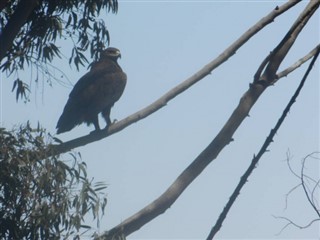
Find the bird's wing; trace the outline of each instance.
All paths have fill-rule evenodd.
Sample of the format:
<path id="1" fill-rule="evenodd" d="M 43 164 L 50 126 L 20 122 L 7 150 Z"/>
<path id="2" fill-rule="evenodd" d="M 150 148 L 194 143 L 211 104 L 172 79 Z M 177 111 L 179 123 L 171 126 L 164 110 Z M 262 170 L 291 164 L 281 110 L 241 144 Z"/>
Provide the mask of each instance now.
<path id="1" fill-rule="evenodd" d="M 72 90 L 69 95 L 70 98 L 76 96 L 90 86 L 90 85 L 95 83 L 96 79 L 97 79 L 102 75 L 109 71 L 106 71 L 102 69 L 98 69 L 100 70 L 92 71 L 91 71 L 87 73 L 79 79 Z"/>
<path id="2" fill-rule="evenodd" d="M 122 80 L 122 75 L 125 74 L 122 70 L 118 64 L 112 61 L 101 61 L 96 63 L 92 66 L 91 70 L 78 80 L 78 81 L 75 85 L 69 96 L 71 97 L 82 91 L 87 88 L 92 84 L 96 84 L 96 82 L 106 81 L 106 82 L 110 81 L 111 82 L 117 80 L 118 77 Z M 115 76 L 115 74 L 120 74 L 118 75 L 120 76 Z"/>
<path id="3" fill-rule="evenodd" d="M 106 108 L 111 107 L 119 99 L 122 94 L 126 84 L 126 74 L 121 69 L 121 68 L 114 64 L 105 64 L 98 65 L 78 80 L 70 94 L 66 105 L 57 125 L 58 131 L 59 132 L 67 131 L 71 129 L 75 126 L 84 122 L 90 123 L 96 117 L 98 113 L 102 111 Z"/>

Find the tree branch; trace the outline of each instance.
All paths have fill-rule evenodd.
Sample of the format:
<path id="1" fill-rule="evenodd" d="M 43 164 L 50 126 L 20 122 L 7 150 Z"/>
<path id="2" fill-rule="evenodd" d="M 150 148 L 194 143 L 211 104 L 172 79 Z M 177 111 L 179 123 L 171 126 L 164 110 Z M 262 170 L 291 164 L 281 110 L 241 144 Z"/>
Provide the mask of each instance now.
<path id="1" fill-rule="evenodd" d="M 18 5 L 14 13 L 7 24 L 6 25 L 2 32 L 0 32 L 0 61 L 4 58 L 6 54 L 10 49 L 12 45 L 15 38 L 31 13 L 37 5 L 39 1 L 40 0 L 21 0 Z"/>
<path id="2" fill-rule="evenodd" d="M 117 226 L 99 236 L 95 239 L 111 239 L 115 236 L 127 236 L 140 228 L 145 224 L 164 212 L 170 207 L 190 184 L 218 155 L 223 148 L 231 141 L 234 133 L 248 114 L 253 105 L 268 86 L 273 81 L 279 66 L 282 61 L 300 32 L 302 28 L 299 24 L 290 37 L 274 54 L 270 59 L 270 61 L 265 70 L 263 76 L 264 78 L 250 85 L 249 89 L 240 100 L 239 104 L 227 122 L 218 134 L 213 140 L 199 155 L 178 177 L 166 191 L 158 198 L 135 214 L 127 219 Z M 312 14 L 319 5 L 317 2 L 311 2 L 306 9 L 314 9 L 310 12 L 306 10 L 299 18 L 303 19 L 302 23 L 303 27 Z M 265 84 L 261 84 L 263 80 Z"/>
<path id="3" fill-rule="evenodd" d="M 0 11 L 1 11 L 5 8 L 9 1 L 10 0 L 4 0 L 0 2 Z"/>
<path id="4" fill-rule="evenodd" d="M 120 131 L 132 124 L 150 115 L 163 107 L 172 99 L 186 90 L 212 72 L 216 68 L 231 57 L 243 45 L 253 36 L 267 25 L 275 20 L 275 18 L 297 4 L 301 0 L 292 0 L 294 1 L 289 1 L 281 6 L 276 8 L 250 28 L 238 39 L 226 49 L 215 59 L 206 65 L 193 75 L 169 91 L 153 103 L 141 110 L 110 126 L 109 130 L 103 130 L 86 135 L 57 145 L 52 145 L 46 154 L 49 156 L 66 152 L 72 149 L 100 140 Z"/>
<path id="5" fill-rule="evenodd" d="M 223 222 L 240 192 L 243 187 L 247 182 L 249 177 L 255 168 L 262 156 L 267 150 L 267 149 L 272 142 L 275 135 L 281 126 L 286 117 L 290 110 L 291 106 L 295 103 L 298 96 L 317 58 L 319 54 L 319 49 L 314 56 L 309 66 L 298 87 L 282 114 L 275 126 L 270 132 L 270 133 L 263 144 L 257 155 L 252 160 L 251 164 L 241 178 L 237 186 L 232 194 L 229 199 L 225 207 L 219 217 L 216 223 L 211 230 L 206 240 L 214 239 L 213 238 L 216 234 L 221 228 Z M 309 195 L 306 193 L 307 196 L 310 203 Z M 302 177 L 302 186 L 303 184 L 303 176 Z M 303 169 L 301 174 L 303 175 Z M 306 192 L 305 186 L 304 189 Z"/>
<path id="6" fill-rule="evenodd" d="M 311 154 L 309 155 L 303 159 L 303 161 L 302 165 L 300 178 L 301 180 L 301 184 L 308 201 L 315 212 L 318 216 L 318 217 L 320 221 L 320 212 L 317 208 L 313 201 L 313 190 L 311 196 L 310 196 L 304 179 L 305 177 L 304 171 L 305 169 L 305 163 L 307 158 L 313 155 Z M 314 189 L 318 186 L 319 186 L 319 181 L 317 181 Z"/>
<path id="7" fill-rule="evenodd" d="M 312 158 L 319 160 L 319 157 L 314 157 L 315 154 L 319 155 L 319 152 L 314 152 L 310 154 L 303 158 L 302 162 L 302 166 L 300 172 L 300 174 L 298 174 L 294 171 L 293 170 L 291 166 L 288 157 L 287 160 L 288 166 L 291 173 L 300 180 L 300 183 L 290 190 L 286 195 L 286 206 L 287 204 L 288 199 L 289 194 L 290 194 L 301 186 L 306 197 L 314 212 L 316 213 L 317 217 L 308 223 L 304 225 L 301 225 L 296 223 L 288 218 L 275 216 L 274 217 L 278 219 L 283 219 L 287 221 L 287 223 L 280 231 L 277 235 L 280 235 L 287 227 L 291 225 L 295 227 L 300 229 L 304 229 L 309 227 L 314 223 L 320 220 L 320 209 L 318 209 L 317 204 L 317 203 L 314 196 L 315 192 L 320 186 L 319 187 L 320 179 L 316 180 L 309 176 L 305 175 L 304 171 L 305 171 L 306 167 L 306 163 L 307 159 Z M 305 179 L 310 183 L 311 181 L 314 185 L 312 191 L 309 190 L 306 182 Z"/>
<path id="8" fill-rule="evenodd" d="M 314 219 L 307 224 L 303 226 L 297 224 L 289 219 L 285 217 L 279 217 L 275 216 L 275 218 L 279 219 L 283 219 L 287 221 L 288 222 L 280 231 L 277 235 L 280 235 L 288 226 L 292 225 L 300 229 L 304 229 L 309 227 L 314 223 L 320 221 L 320 219 Z"/>
<path id="9" fill-rule="evenodd" d="M 310 2 L 305 9 L 294 23 L 290 29 L 282 40 L 278 45 L 269 55 L 266 59 L 268 59 L 268 64 L 265 64 L 266 66 L 264 73 L 259 78 L 256 72 L 254 82 L 260 82 L 263 84 L 271 84 L 266 80 L 271 79 L 276 79 L 276 72 L 287 53 L 290 49 L 295 41 L 297 36 L 303 28 L 313 14 L 319 6 L 319 1 L 310 1 Z"/>
<path id="10" fill-rule="evenodd" d="M 303 64 L 314 56 L 320 48 L 320 44 L 319 44 L 311 51 L 306 55 L 300 59 L 295 63 L 286 69 L 277 74 L 277 76 L 274 82 L 275 83 L 279 79 L 283 77 L 285 77 L 290 73 L 292 72 Z"/>

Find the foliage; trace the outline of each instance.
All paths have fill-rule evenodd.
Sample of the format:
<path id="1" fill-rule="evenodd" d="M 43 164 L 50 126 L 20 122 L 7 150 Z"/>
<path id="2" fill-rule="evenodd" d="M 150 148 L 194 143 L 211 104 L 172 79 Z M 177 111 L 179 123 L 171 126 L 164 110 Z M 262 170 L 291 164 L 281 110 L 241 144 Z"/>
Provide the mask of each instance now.
<path id="1" fill-rule="evenodd" d="M 88 63 L 85 53 L 89 49 L 92 58 L 96 60 L 99 56 L 100 51 L 105 48 L 109 40 L 109 34 L 106 26 L 104 20 L 99 19 L 99 15 L 102 10 L 117 12 L 118 6 L 117 0 L 41 0 L 29 17 L 17 35 L 10 50 L 7 52 L 0 68 L 2 72 L 6 72 L 9 75 L 16 74 L 27 66 L 32 68 L 37 73 L 33 80 L 38 81 L 39 72 L 47 77 L 47 82 L 51 83 L 52 78 L 57 78 L 52 72 L 58 69 L 50 64 L 56 57 L 66 56 L 60 52 L 57 42 L 58 39 L 66 39 L 71 40 L 72 46 L 68 64 L 74 64 L 78 70 L 80 65 Z M 4 29 L 10 22 L 21 1 L 15 0 L 7 1 L 0 14 L 0 29 Z M 17 96 L 25 97 L 24 92 L 17 89 Z"/>
<path id="2" fill-rule="evenodd" d="M 88 179 L 86 171 L 86 164 L 78 160 L 79 156 L 75 154 L 70 154 L 72 160 L 72 164 L 59 160 L 57 156 L 50 157 L 43 159 L 38 159 L 47 152 L 48 144 L 55 140 L 40 127 L 33 129 L 28 124 L 14 131 L 8 131 L 0 128 L 0 239 L 71 239 L 79 239 L 82 234 L 92 228 L 89 226 L 83 225 L 85 216 L 91 211 L 99 226 L 99 215 L 104 213 L 104 209 L 106 205 L 106 197 L 100 192 L 107 187 L 102 183 L 98 183 L 94 184 Z"/>

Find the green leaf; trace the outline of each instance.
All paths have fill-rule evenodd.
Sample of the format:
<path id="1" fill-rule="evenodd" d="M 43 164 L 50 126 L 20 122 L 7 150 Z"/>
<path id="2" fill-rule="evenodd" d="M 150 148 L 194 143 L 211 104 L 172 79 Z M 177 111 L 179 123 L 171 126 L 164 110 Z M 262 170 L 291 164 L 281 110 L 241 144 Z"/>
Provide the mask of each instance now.
<path id="1" fill-rule="evenodd" d="M 16 101 L 18 101 L 20 96 L 21 99 L 23 99 L 27 100 L 28 99 L 27 97 L 27 93 L 25 92 L 30 92 L 29 87 L 28 89 L 28 85 L 26 85 L 23 81 L 22 82 L 19 78 L 15 80 L 13 84 L 12 91 L 12 93 L 15 89 L 16 91 Z"/>

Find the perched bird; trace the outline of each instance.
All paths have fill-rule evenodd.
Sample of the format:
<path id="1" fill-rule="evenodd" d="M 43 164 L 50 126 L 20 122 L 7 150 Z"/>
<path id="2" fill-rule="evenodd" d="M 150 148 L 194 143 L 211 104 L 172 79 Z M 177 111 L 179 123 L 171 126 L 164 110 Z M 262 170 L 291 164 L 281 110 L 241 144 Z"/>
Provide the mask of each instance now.
<path id="1" fill-rule="evenodd" d="M 111 109 L 115 102 L 119 100 L 125 88 L 127 77 L 117 62 L 117 59 L 121 57 L 121 54 L 119 50 L 115 48 L 109 47 L 101 53 L 100 59 L 92 65 L 91 70 L 78 80 L 70 94 L 62 114 L 57 123 L 57 134 L 72 130 L 77 125 L 84 123 L 88 125 L 93 124 L 96 130 L 100 130 L 98 119 L 98 114 L 101 113 L 107 124 L 106 128 L 111 125 L 110 114 Z"/>

